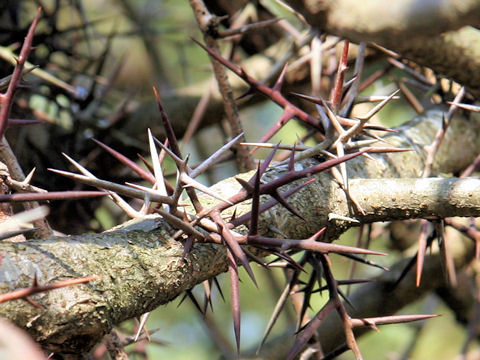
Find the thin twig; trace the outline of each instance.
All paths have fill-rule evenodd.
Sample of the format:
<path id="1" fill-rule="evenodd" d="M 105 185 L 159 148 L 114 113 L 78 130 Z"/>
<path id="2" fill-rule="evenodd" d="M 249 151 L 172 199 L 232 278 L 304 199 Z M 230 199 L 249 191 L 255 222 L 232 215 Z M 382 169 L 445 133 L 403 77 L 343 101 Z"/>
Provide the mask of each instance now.
<path id="1" fill-rule="evenodd" d="M 242 133 L 243 130 L 239 115 L 239 112 L 234 100 L 233 91 L 229 83 L 225 68 L 216 60 L 212 59 L 213 70 L 218 83 L 220 92 L 223 98 L 224 108 L 226 116 L 230 125 L 232 136 L 236 136 Z M 214 52 L 219 54 L 220 50 L 214 34 L 218 34 L 218 18 L 210 13 L 202 0 L 190 0 L 190 4 L 193 10 L 201 31 L 203 32 L 204 39 L 208 47 Z M 246 171 L 254 168 L 254 162 L 247 147 L 236 146 L 237 154 L 237 160 L 239 164 L 240 171 Z M 246 141 L 243 137 L 241 141 Z"/>

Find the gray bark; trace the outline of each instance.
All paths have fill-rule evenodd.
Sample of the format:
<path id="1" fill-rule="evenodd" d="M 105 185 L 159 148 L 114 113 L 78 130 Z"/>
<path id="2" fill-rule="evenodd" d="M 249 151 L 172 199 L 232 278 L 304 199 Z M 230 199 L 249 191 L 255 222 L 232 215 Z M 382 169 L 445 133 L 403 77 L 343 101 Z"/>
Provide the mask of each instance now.
<path id="1" fill-rule="evenodd" d="M 101 279 L 88 284 L 74 286 L 31 296 L 44 307 L 39 309 L 22 300 L 5 303 L 0 306 L 0 315 L 10 319 L 26 330 L 48 350 L 66 354 L 78 354 L 87 350 L 115 325 L 126 319 L 138 316 L 173 299 L 185 290 L 226 270 L 225 248 L 210 244 L 195 244 L 191 253 L 182 261 L 183 243 L 171 239 L 173 229 L 160 218 L 150 218 L 123 225 L 118 229 L 100 234 L 88 234 L 63 238 L 59 237 L 22 243 L 0 243 L 0 252 L 5 254 L 0 269 L 0 293 L 32 285 L 34 275 L 43 284 L 80 276 L 101 275 Z M 433 179 L 422 183 L 417 180 L 383 181 L 386 187 L 377 189 L 378 194 L 362 197 L 362 193 L 372 186 L 372 180 L 361 179 L 416 177 L 423 168 L 424 152 L 422 145 L 431 143 L 442 121 L 442 109 L 435 109 L 400 128 L 400 133 L 385 137 L 387 141 L 401 147 L 411 147 L 414 151 L 381 155 L 374 154 L 375 162 L 359 156 L 348 164 L 349 177 L 358 179 L 351 181 L 352 191 L 367 212 L 364 218 L 360 216 L 328 173 L 319 174 L 311 185 L 292 196 L 288 201 L 306 217 L 306 222 L 294 217 L 279 205 L 264 213 L 260 220 L 261 235 L 270 235 L 267 225 L 272 224 L 291 238 L 304 238 L 327 224 L 330 230 L 329 242 L 353 224 L 327 221 L 329 213 L 358 218 L 361 222 L 392 220 L 399 218 L 457 215 L 479 216 L 478 200 L 471 190 L 479 185 L 479 180 Z M 443 172 L 456 171 L 470 163 L 480 151 L 480 128 L 478 120 L 457 115 L 453 121 L 433 167 Z M 213 186 L 224 197 L 238 191 L 240 185 L 231 177 Z M 392 197 L 397 186 L 404 186 L 410 181 L 423 185 L 412 187 L 401 210 L 397 200 Z M 274 166 L 264 176 L 263 181 L 278 177 L 286 170 L 284 166 Z M 249 203 L 237 206 L 237 215 L 249 212 Z M 297 165 L 305 167 L 319 163 L 314 159 L 309 159 Z M 213 199 L 203 198 L 205 206 L 213 204 Z M 450 156 L 458 156 L 455 162 L 450 161 Z M 247 178 L 252 175 L 247 173 L 240 176 Z M 433 187 L 426 192 L 426 184 Z"/>

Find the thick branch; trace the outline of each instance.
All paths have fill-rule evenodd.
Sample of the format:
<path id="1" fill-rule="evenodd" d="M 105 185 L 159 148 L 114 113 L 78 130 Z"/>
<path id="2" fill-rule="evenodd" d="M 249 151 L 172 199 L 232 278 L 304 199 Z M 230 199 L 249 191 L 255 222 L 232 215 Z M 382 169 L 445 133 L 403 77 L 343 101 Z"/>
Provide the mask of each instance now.
<path id="1" fill-rule="evenodd" d="M 424 41 L 418 41 L 394 42 L 385 45 L 396 51 L 407 58 L 411 59 L 420 64 L 431 68 L 441 75 L 449 77 L 461 84 L 465 85 L 472 94 L 480 99 L 480 75 L 478 71 L 480 64 L 480 31 L 471 27 L 465 27 L 457 31 L 448 32 Z"/>
<path id="2" fill-rule="evenodd" d="M 172 229 L 163 222 L 151 219 L 129 228 L 95 235 L 89 234 L 76 237 L 60 238 L 24 243 L 3 243 L 1 251 L 6 253 L 1 265 L 2 280 L 0 287 L 2 293 L 21 287 L 31 286 L 35 274 L 41 284 L 53 283 L 61 279 L 80 277 L 86 274 L 99 274 L 102 279 L 83 285 L 71 287 L 67 290 L 51 291 L 32 296 L 43 308 L 39 309 L 22 300 L 1 304 L 0 313 L 29 331 L 34 338 L 47 348 L 58 353 L 80 354 L 92 346 L 117 323 L 129 318 L 137 316 L 173 299 L 181 293 L 202 281 L 226 270 L 224 247 L 205 244 L 195 247 L 185 261 L 182 260 L 183 246 L 180 242 L 171 239 Z"/>
<path id="3" fill-rule="evenodd" d="M 394 219 L 421 218 L 436 217 L 444 218 L 452 215 L 459 216 L 480 216 L 480 179 L 436 178 L 405 178 L 403 179 L 355 179 L 350 182 L 351 191 L 357 198 L 365 213 L 360 219 L 362 223 L 384 221 L 390 221 Z M 356 213 L 351 210 L 345 209 L 345 213 L 355 217 Z"/>
<path id="4" fill-rule="evenodd" d="M 362 1 L 350 0 L 288 0 L 290 4 L 305 16 L 308 22 L 328 32 L 340 35 L 356 42 L 369 41 L 385 44 L 393 42 L 408 42 L 423 37 L 432 37 L 448 31 L 453 31 L 467 25 L 479 25 L 480 5 L 477 0 L 419 1 L 413 1 L 401 0 L 393 2 L 386 1 L 366 0 Z"/>
<path id="5" fill-rule="evenodd" d="M 304 15 L 310 24 L 332 34 L 343 37 L 358 43 L 364 41 L 374 41 L 420 64 L 431 68 L 441 75 L 447 76 L 464 85 L 476 96 L 480 97 L 480 75 L 477 70 L 480 65 L 480 32 L 472 27 L 461 27 L 467 25 L 478 25 L 479 4 L 475 1 L 415 1 L 387 2 L 369 1 L 355 2 L 354 0 L 328 1 L 289 0 L 288 2 Z"/>
<path id="6" fill-rule="evenodd" d="M 45 307 L 39 309 L 23 301 L 13 301 L 0 305 L 0 315 L 11 319 L 20 326 L 26 329 L 45 347 L 59 353 L 81 353 L 91 346 L 110 330 L 113 325 L 131 317 L 138 316 L 174 298 L 187 289 L 226 270 L 226 255 L 223 247 L 207 244 L 196 244 L 190 254 L 182 261 L 183 244 L 171 239 L 172 229 L 163 220 L 151 218 L 135 225 L 100 234 L 86 234 L 81 236 L 40 240 L 23 243 L 0 243 L 0 253 L 6 253 L 0 268 L 0 293 L 31 285 L 34 275 L 44 284 L 74 277 L 101 275 L 102 279 L 91 283 L 34 295 L 33 299 Z M 331 225 L 331 237 L 352 224 L 328 223 L 328 214 L 334 212 L 343 215 L 358 215 L 349 208 L 347 199 L 328 173 L 323 173 L 307 188 L 293 195 L 288 201 L 306 217 L 306 223 L 278 206 L 264 213 L 259 222 L 260 234 L 269 234 L 269 225 L 274 225 L 291 238 L 301 238 L 311 234 L 326 224 Z M 349 177 L 361 178 L 417 177 L 423 168 L 423 146 L 431 142 L 442 123 L 442 111 L 436 109 L 401 128 L 398 134 L 385 137 L 392 144 L 405 147 L 413 147 L 414 151 L 384 155 L 374 155 L 376 161 L 360 157 L 349 163 Z M 412 216 L 442 216 L 460 214 L 478 216 L 478 199 L 473 198 L 474 207 L 467 200 L 454 203 L 446 194 L 454 192 L 460 199 L 468 199 L 472 189 L 457 185 L 465 183 L 451 180 L 442 181 L 434 179 L 430 198 L 423 188 L 412 188 L 411 203 L 410 215 L 405 212 L 395 215 L 401 218 Z M 480 151 L 480 127 L 477 121 L 459 116 L 454 118 L 433 167 L 444 172 L 455 171 L 468 165 Z M 382 204 L 378 207 L 357 195 L 369 212 L 363 220 L 374 221 L 378 208 L 378 220 L 388 220 L 383 211 L 392 211 L 399 206 L 396 201 L 387 204 L 386 200 L 391 200 L 392 189 L 377 188 L 378 192 L 385 195 Z M 238 190 L 240 185 L 231 177 L 219 183 L 213 188 L 222 196 L 227 197 Z M 412 201 L 416 195 L 441 204 L 426 206 L 426 213 L 414 211 L 419 205 L 418 201 Z M 278 177 L 287 170 L 284 166 L 274 167 L 265 174 L 262 181 Z M 362 180 L 352 180 L 352 190 L 362 192 Z M 237 216 L 250 211 L 250 204 L 238 206 Z M 313 158 L 295 165 L 306 167 L 319 162 Z M 443 212 L 443 207 L 452 210 L 451 214 Z M 208 206 L 211 199 L 204 199 L 204 205 Z M 473 180 L 465 180 L 476 186 L 480 186 Z M 369 187 L 372 181 L 364 181 Z M 252 174 L 243 174 L 247 179 Z"/>
<path id="7" fill-rule="evenodd" d="M 421 188 L 408 189 L 411 197 L 402 195 L 402 199 L 410 204 L 411 208 L 401 210 L 399 202 L 390 195 L 394 192 L 400 197 L 397 186 L 405 187 L 409 180 L 391 183 L 384 179 L 403 178 L 419 178 L 424 167 L 425 154 L 424 147 L 431 144 L 434 134 L 441 125 L 443 112 L 437 108 L 416 118 L 408 124 L 397 129 L 400 132 L 383 137 L 389 144 L 401 148 L 412 148 L 411 152 L 393 153 L 373 156 L 376 161 L 366 160 L 363 156 L 353 159 L 347 163 L 349 177 L 360 179 L 381 179 L 372 192 L 371 181 L 351 180 L 352 192 L 361 205 L 368 213 L 364 216 L 357 212 L 356 207 L 349 202 L 344 192 L 328 173 L 323 173 L 316 177 L 317 181 L 305 189 L 291 196 L 288 201 L 309 221 L 305 222 L 278 207 L 264 213 L 265 224 L 273 224 L 289 237 L 307 237 L 323 226 L 329 225 L 329 238 L 335 238 L 352 224 L 340 221 L 328 222 L 329 213 L 356 218 L 363 222 L 386 221 L 384 205 L 391 208 L 387 211 L 401 219 L 408 217 L 427 217 L 432 216 L 423 196 L 426 191 Z M 477 138 L 480 133 L 477 120 L 469 121 L 458 115 L 451 124 L 455 127 L 449 129 L 434 162 L 434 172 L 455 173 L 467 167 L 480 151 L 480 144 Z M 277 177 L 287 170 L 283 166 L 272 169 L 266 176 Z M 296 165 L 305 167 L 310 166 L 315 162 L 312 158 Z M 370 196 L 375 196 L 375 201 L 370 202 L 373 198 L 364 199 L 363 190 Z M 434 199 L 440 200 L 440 192 L 431 193 Z M 436 183 L 443 192 L 447 183 Z M 456 186 L 452 183 L 453 187 L 448 191 L 453 191 Z M 423 209 L 417 209 L 421 205 Z"/>

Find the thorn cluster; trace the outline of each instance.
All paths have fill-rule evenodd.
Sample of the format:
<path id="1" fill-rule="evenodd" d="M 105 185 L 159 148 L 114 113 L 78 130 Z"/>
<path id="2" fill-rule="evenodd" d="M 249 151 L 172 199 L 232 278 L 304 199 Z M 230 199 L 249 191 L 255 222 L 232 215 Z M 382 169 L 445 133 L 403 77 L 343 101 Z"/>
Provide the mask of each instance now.
<path id="1" fill-rule="evenodd" d="M 255 143 L 243 141 L 245 133 L 231 130 L 235 136 L 203 162 L 195 166 L 189 165 L 189 155 L 183 155 L 172 124 L 156 88 L 153 90 L 166 138 L 159 140 L 148 129 L 148 139 L 151 162 L 139 155 L 146 169 L 130 158 L 95 138 L 96 143 L 151 186 L 126 182 L 122 184 L 100 179 L 78 162 L 64 154 L 67 159 L 80 173 L 49 169 L 55 173 L 97 188 L 102 191 L 45 192 L 30 185 L 32 174 L 21 182 L 16 182 L 7 174 L 0 173 L 10 187 L 20 192 L 14 194 L 0 195 L 0 202 L 41 201 L 99 196 L 108 196 L 130 217 L 140 217 L 150 213 L 157 213 L 177 231 L 173 236 L 184 244 L 184 258 L 188 255 L 195 243 L 213 243 L 225 246 L 231 293 L 231 302 L 237 354 L 240 355 L 241 315 L 239 266 L 243 266 L 251 280 L 258 286 L 251 260 L 267 268 L 278 267 L 288 270 L 287 283 L 272 314 L 259 348 L 264 344 L 288 298 L 299 294 L 302 300 L 297 308 L 298 319 L 296 340 L 287 358 L 292 360 L 312 341 L 317 342 L 316 331 L 330 313 L 336 312 L 342 321 L 346 341 L 344 345 L 323 357 L 330 358 L 350 348 L 357 359 L 362 358 L 353 330 L 357 327 L 369 327 L 376 330 L 378 325 L 426 319 L 435 315 L 411 315 L 368 318 L 352 318 L 346 309 L 354 306 L 340 287 L 369 281 L 361 279 L 335 280 L 329 254 L 337 254 L 353 261 L 387 271 L 385 267 L 364 257 L 368 255 L 386 255 L 361 246 L 346 246 L 323 241 L 327 228 L 318 229 L 316 233 L 304 239 L 288 238 L 280 229 L 270 228 L 278 237 L 264 236 L 261 231 L 261 220 L 264 213 L 274 206 L 280 206 L 302 221 L 307 221 L 300 210 L 288 202 L 288 197 L 315 182 L 315 175 L 329 170 L 360 214 L 365 212 L 350 191 L 347 161 L 361 155 L 373 160 L 370 154 L 410 150 L 390 147 L 369 147 L 384 140 L 375 131 L 393 132 L 388 128 L 368 122 L 402 91 L 418 109 L 419 103 L 408 92 L 402 81 L 398 82 L 399 89 L 386 96 L 361 97 L 357 93 L 394 67 L 410 72 L 410 68 L 397 59 L 391 58 L 387 67 L 360 83 L 365 47 L 357 60 L 353 77 L 347 81 L 349 42 L 345 40 L 328 101 L 314 92 L 315 96 L 294 93 L 289 94 L 314 104 L 317 113 L 312 115 L 293 103 L 281 92 L 289 67 L 286 62 L 272 87 L 251 76 L 246 70 L 221 56 L 217 49 L 193 40 L 205 50 L 213 60 L 227 68 L 247 83 L 250 88 L 242 97 L 258 92 L 281 107 L 283 112 L 271 128 Z M 248 158 L 259 148 L 273 149 L 264 161 L 258 163 L 256 171 L 248 181 L 237 177 L 241 190 L 228 198 L 220 195 L 195 179 L 225 157 L 236 146 L 253 146 Z M 416 258 L 412 260 L 404 273 L 417 263 L 417 283 L 420 283 L 422 266 L 427 248 L 437 237 L 446 263 L 450 282 L 454 284 L 455 276 L 452 261 L 444 240 L 444 223 L 465 233 L 476 242 L 477 257 L 480 252 L 480 237 L 477 232 L 448 220 L 435 221 L 433 231 L 424 220 Z M 25 68 L 39 14 L 37 14 L 28 34 L 5 94 L 0 94 L 0 138 L 9 124 L 29 125 L 30 121 L 9 118 L 13 95 L 23 73 L 34 70 Z M 316 146 L 306 146 L 303 139 L 292 145 L 266 143 L 293 118 L 301 122 L 319 142 Z M 219 18 L 214 18 L 215 29 L 208 28 L 209 35 L 216 39 L 238 36 L 246 32 L 278 24 L 281 20 L 275 19 L 245 25 L 222 31 L 218 29 Z M 188 298 L 205 318 L 209 307 L 213 310 L 212 289 L 215 284 L 223 298 L 218 280 L 214 278 L 203 282 L 204 294 L 203 307 L 191 290 L 186 291 L 183 300 Z M 428 157 L 432 159 L 442 140 L 452 115 L 456 108 L 479 112 L 477 106 L 462 103 L 463 91 L 451 103 L 451 108 L 445 120 L 445 125 Z M 7 300 L 21 298 L 29 300 L 28 295 L 62 286 L 95 280 L 97 278 L 86 278 L 42 287 L 36 283 L 22 292 L 5 294 Z M 288 151 L 278 164 L 288 169 L 275 178 L 267 181 L 265 174 L 279 157 L 277 153 L 279 149 Z M 328 301 L 313 317 L 308 316 L 313 294 L 328 292 Z M 138 328 L 131 342 L 150 337 L 146 325 L 150 312 L 140 318 Z M 361 101 L 378 102 L 369 112 L 362 116 L 352 115 L 352 107 Z M 169 182 L 163 168 L 164 157 L 169 155 L 176 167 L 176 182 Z M 307 158 L 317 159 L 316 164 L 300 170 L 294 165 Z M 251 202 L 250 212 L 236 214 L 236 206 L 247 201 Z M 357 224 L 359 220 L 329 213 L 329 218 Z M 97 66 L 98 75 L 105 63 L 111 42 L 109 42 Z M 124 197 L 139 199 L 143 202 L 140 210 L 135 209 Z M 208 207 L 200 201 L 206 196 L 216 199 L 215 205 Z M 3 233 L 2 238 L 25 233 L 29 229 Z M 268 261 L 257 255 L 256 250 L 275 259 Z M 416 80 L 425 84 L 429 81 L 414 72 Z M 317 36 L 314 41 L 321 42 L 322 36 Z M 287 191 L 282 187 L 293 184 Z M 314 343 L 316 349 L 322 346 Z"/>

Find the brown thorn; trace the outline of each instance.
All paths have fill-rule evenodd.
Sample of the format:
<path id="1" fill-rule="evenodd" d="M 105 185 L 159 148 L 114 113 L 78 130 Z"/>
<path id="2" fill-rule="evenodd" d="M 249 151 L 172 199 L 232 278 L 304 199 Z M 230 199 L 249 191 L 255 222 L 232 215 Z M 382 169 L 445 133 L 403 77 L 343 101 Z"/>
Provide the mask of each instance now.
<path id="1" fill-rule="evenodd" d="M 429 224 L 428 221 L 423 219 L 422 221 L 421 232 L 418 239 L 417 261 L 416 280 L 416 287 L 420 286 L 421 277 L 422 273 L 425 256 L 425 252 L 427 247 L 428 228 Z"/>
<path id="2" fill-rule="evenodd" d="M 288 63 L 285 63 L 285 64 L 276 82 L 272 88 L 273 91 L 277 91 L 280 92 L 282 88 L 287 70 L 288 66 Z"/>
<path id="3" fill-rule="evenodd" d="M 170 121 L 164 108 L 159 95 L 156 88 L 153 87 L 155 97 L 160 113 L 163 124 L 169 141 L 169 145 L 172 150 L 178 157 L 182 157 L 180 149 L 174 132 Z"/>
<path id="4" fill-rule="evenodd" d="M 348 70 L 347 63 L 348 59 L 349 41 L 345 39 L 341 58 L 338 67 L 337 74 L 334 87 L 333 87 L 330 99 L 335 112 L 338 112 L 341 101 L 344 79 L 347 68 Z"/>
<path id="5" fill-rule="evenodd" d="M 258 222 L 260 214 L 260 176 L 261 178 L 260 169 L 260 164 L 258 164 L 255 179 L 254 185 L 252 193 L 252 198 L 251 213 L 249 235 L 258 235 Z"/>
<path id="6" fill-rule="evenodd" d="M 255 285 L 258 287 L 255 277 L 251 268 L 247 257 L 238 242 L 233 236 L 228 226 L 222 218 L 219 211 L 217 210 L 211 212 L 210 216 L 215 223 L 220 227 L 222 236 L 229 249 L 231 250 L 235 257 L 239 259 L 242 264 Z"/>
<path id="7" fill-rule="evenodd" d="M 253 30 L 261 29 L 265 27 L 270 26 L 276 23 L 282 19 L 280 18 L 273 18 L 275 19 L 270 19 L 253 23 L 247 24 L 243 26 L 237 28 L 229 29 L 221 31 L 218 32 L 218 37 L 223 38 L 225 38 L 237 35 L 241 35 Z"/>
<path id="8" fill-rule="evenodd" d="M 0 100 L 1 107 L 0 108 L 0 138 L 2 138 L 8 125 L 8 120 L 13 103 L 13 99 L 15 91 L 19 85 L 22 75 L 24 65 L 31 49 L 31 45 L 34 37 L 34 33 L 40 18 L 43 9 L 39 7 L 27 33 L 18 58 L 16 58 L 17 65 L 16 65 L 11 77 L 6 93 L 1 95 Z"/>
<path id="9" fill-rule="evenodd" d="M 113 156 L 121 162 L 127 166 L 134 171 L 144 179 L 151 183 L 155 183 L 155 177 L 150 173 L 146 171 L 136 164 L 136 163 L 117 151 L 100 141 L 92 138 L 93 141 L 107 151 Z"/>
<path id="10" fill-rule="evenodd" d="M 240 328 L 241 324 L 240 309 L 239 281 L 238 272 L 238 268 L 235 259 L 235 257 L 232 252 L 231 249 L 227 249 L 228 263 L 229 276 L 230 280 L 231 298 L 232 315 L 233 315 L 234 328 L 237 351 L 238 357 L 240 353 Z"/>

